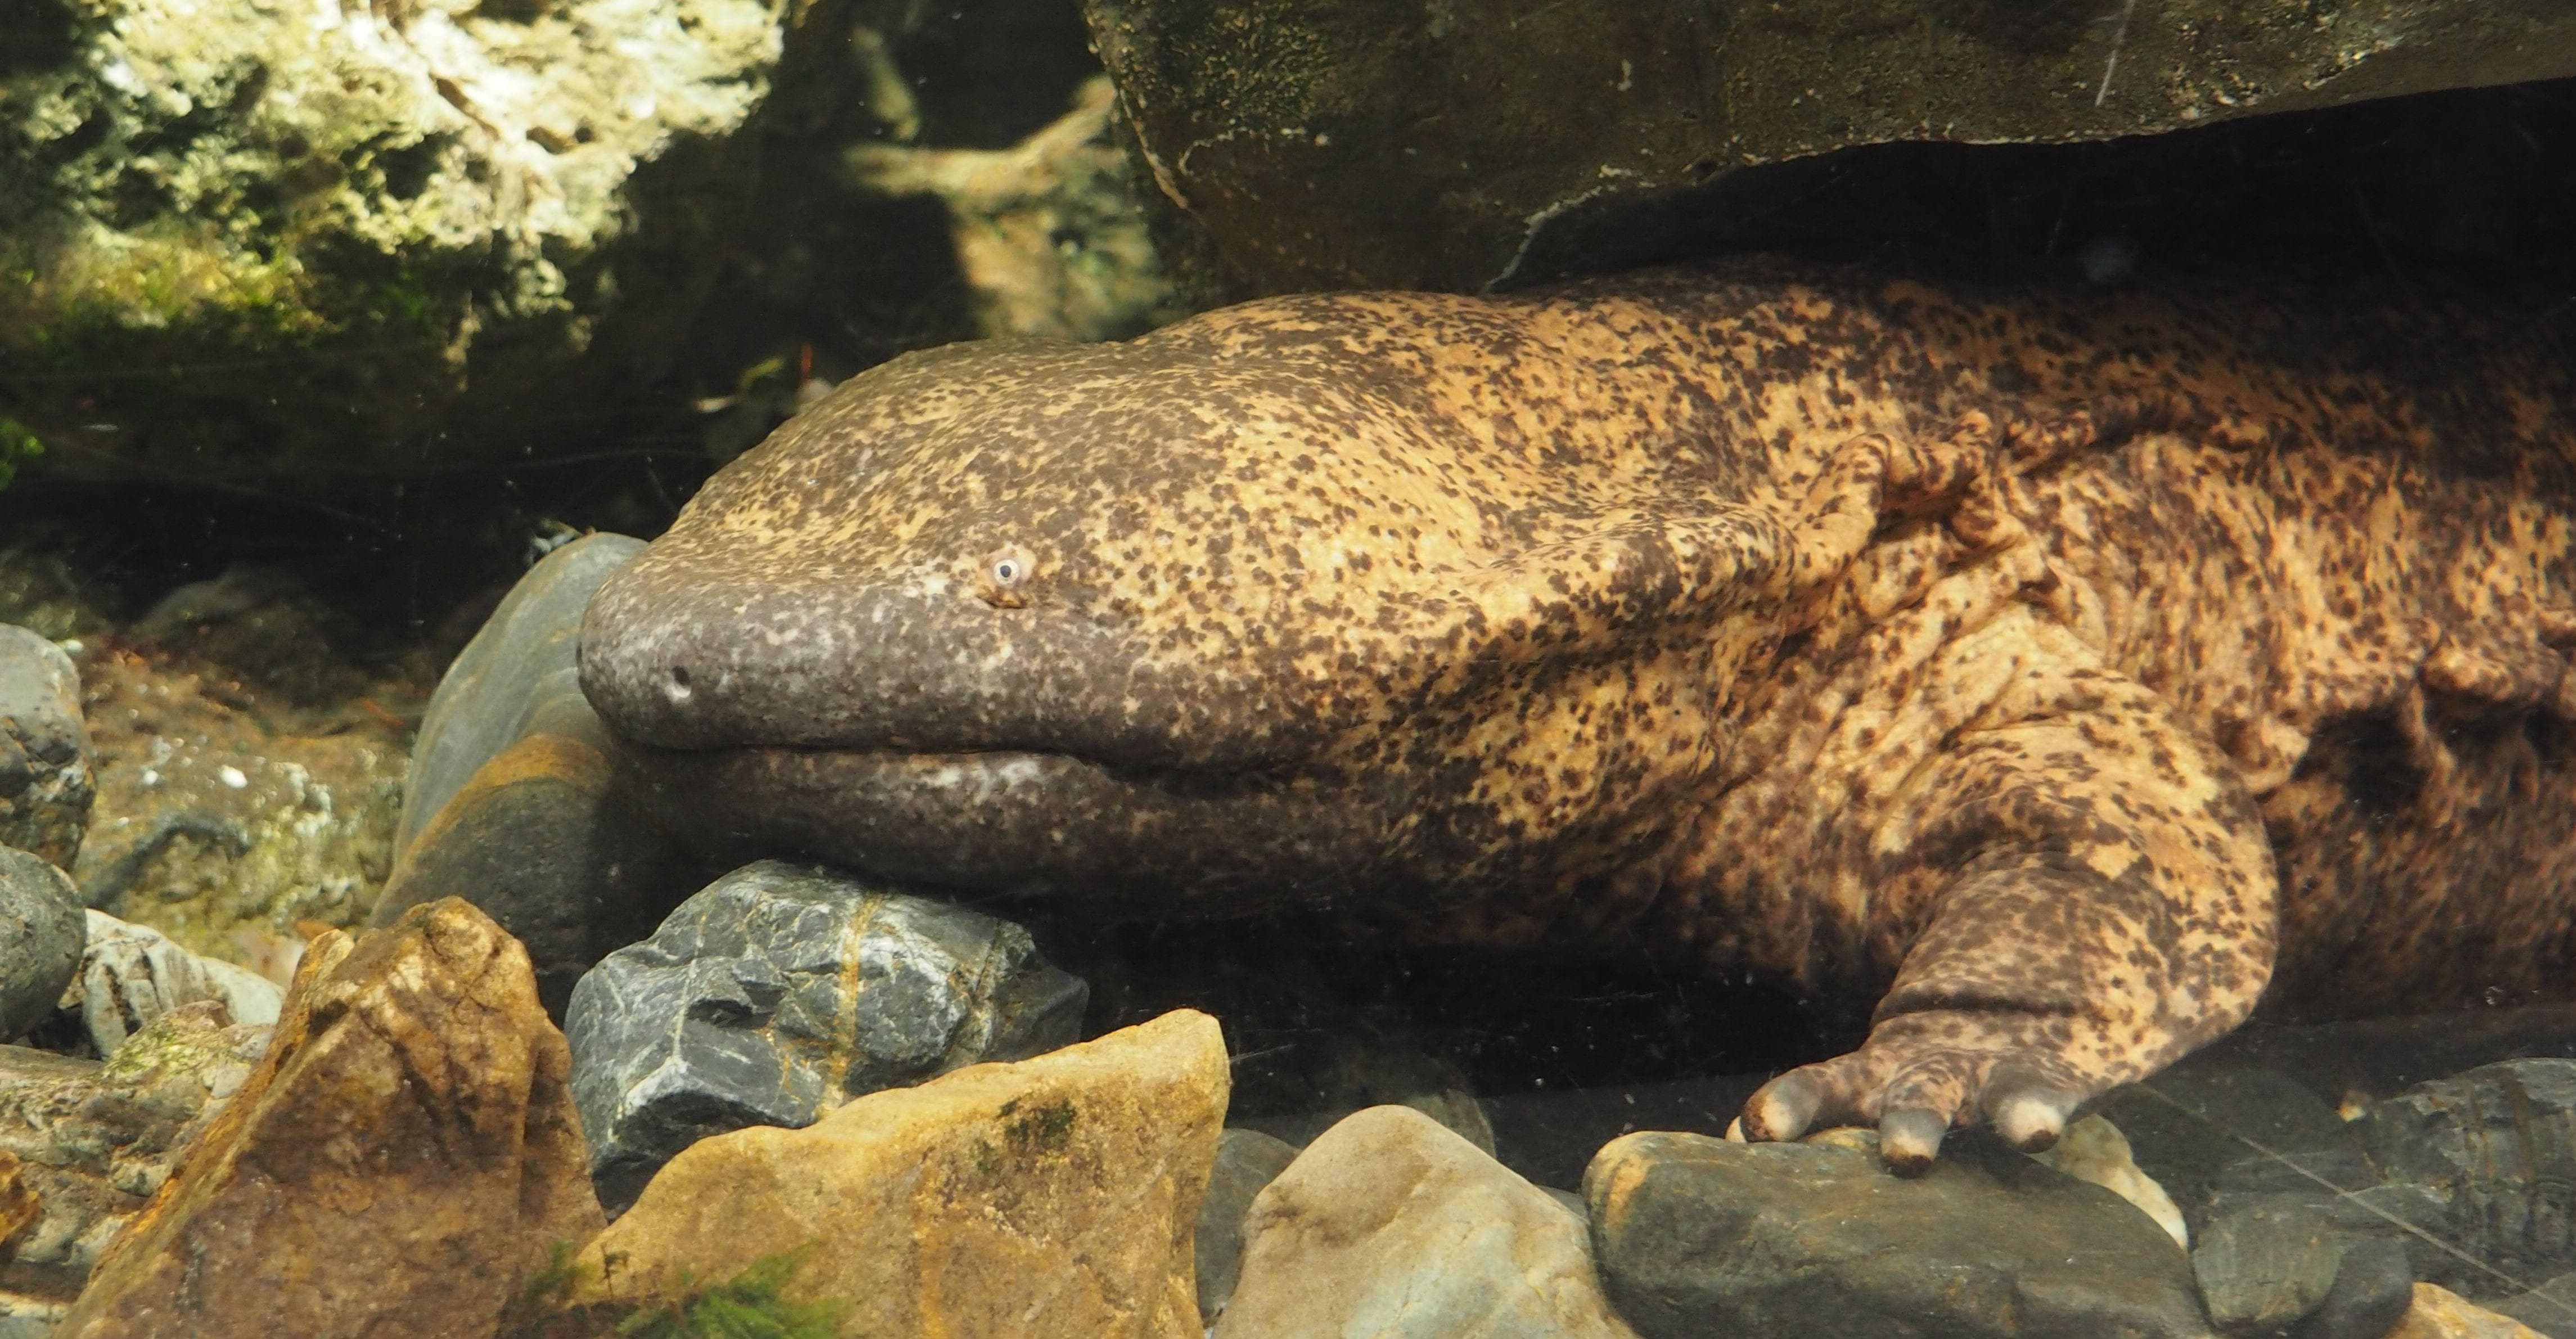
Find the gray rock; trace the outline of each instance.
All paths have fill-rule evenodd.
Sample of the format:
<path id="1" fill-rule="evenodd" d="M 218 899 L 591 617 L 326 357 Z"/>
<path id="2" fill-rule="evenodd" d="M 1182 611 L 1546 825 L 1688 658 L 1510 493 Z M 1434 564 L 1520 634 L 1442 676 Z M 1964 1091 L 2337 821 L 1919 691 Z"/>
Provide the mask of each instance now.
<path id="1" fill-rule="evenodd" d="M 2476 1300 L 2498 1294 L 2497 1275 L 2467 1264 L 2463 1255 L 2511 1278 L 2542 1279 L 2576 1268 L 2576 1060 L 2526 1059 L 2501 1062 L 2422 1085 L 2372 1106 L 2357 1126 L 2390 1190 L 2408 1187 L 2437 1205 L 2438 1219 L 2424 1226 L 2459 1253 L 2409 1239 L 2418 1276 Z"/>
<path id="2" fill-rule="evenodd" d="M 2576 1273 L 2567 1273 L 2519 1294 L 2486 1304 L 2489 1309 L 2527 1325 L 2552 1339 L 2576 1339 Z"/>
<path id="3" fill-rule="evenodd" d="M 1232 1128 L 1223 1131 L 1194 1232 L 1195 1287 L 1201 1317 L 1212 1319 L 1223 1313 L 1238 1282 L 1244 1241 L 1243 1219 L 1254 1198 L 1298 1156 L 1298 1148 L 1259 1130 Z"/>
<path id="4" fill-rule="evenodd" d="M 2191 1261 L 2211 1320 L 2224 1334 L 2252 1336 L 2294 1335 L 2299 1339 L 2378 1339 L 2411 1304 L 2415 1279 L 2398 1229 L 2349 1205 L 2291 1193 L 2239 1197 L 2211 1219 L 2193 1246 Z"/>
<path id="5" fill-rule="evenodd" d="M 422 829 L 486 762 L 518 739 L 541 732 L 586 739 L 605 732 L 579 690 L 575 656 L 582 614 L 596 587 L 644 548 L 644 540 L 603 532 L 581 537 L 546 554 L 514 585 L 442 677 L 423 718 L 405 784 L 404 808 L 396 836 L 397 856 L 409 848 Z"/>
<path id="6" fill-rule="evenodd" d="M 618 785 L 623 747 L 604 728 L 579 690 L 574 655 L 582 613 L 593 590 L 643 546 L 630 536 L 595 534 L 555 549 L 520 579 L 443 677 L 426 713 L 408 774 L 394 869 L 370 923 L 387 926 L 410 907 L 453 895 L 472 902 L 527 946 L 546 1008 L 560 1019 L 576 980 L 604 953 L 641 938 L 694 882 L 653 825 L 626 801 Z"/>
<path id="7" fill-rule="evenodd" d="M 1027 932 L 1008 922 L 781 861 L 763 861 L 728 874 L 682 904 L 649 939 L 607 955 L 574 988 L 564 1027 L 573 1054 L 572 1083 L 603 1205 L 622 1210 L 661 1164 L 700 1137 L 750 1125 L 801 1127 L 852 1096 L 914 1083 L 975 1062 L 1026 1058 L 1075 1041 L 1088 991 L 1083 982 L 1044 964 Z"/>
<path id="8" fill-rule="evenodd" d="M 81 1024 L 91 1046 L 100 1057 L 113 1057 L 127 1039 L 158 1018 L 184 1006 L 207 1000 L 218 1002 L 233 1023 L 258 1026 L 276 1022 L 284 993 L 276 983 L 236 965 L 194 954 L 151 927 L 128 923 L 96 910 L 88 910 L 86 944 L 80 956 L 77 984 Z"/>
<path id="9" fill-rule="evenodd" d="M 1216 1339 L 1627 1339 L 1634 1334 L 1601 1295 L 1581 1218 L 1429 1117 L 1407 1107 L 1387 1106 L 1359 1112 L 1326 1131 L 1256 1198 L 1248 1215 L 1240 1285 L 1212 1333 Z"/>
<path id="10" fill-rule="evenodd" d="M 2147 7 L 1804 0 L 1800 3 L 1596 0 L 1517 6 L 1339 0 L 1087 0 L 1096 44 L 1118 85 L 1156 183 L 1209 230 L 1227 265 L 1260 291 L 1362 287 L 1481 289 L 1543 273 L 1568 256 L 1631 254 L 1772 213 L 1818 177 L 1761 185 L 1760 169 L 1858 146 L 1927 141 L 1984 144 L 2096 141 L 2433 89 L 2507 83 L 2576 73 L 2576 12 L 2562 5 L 2461 5 L 2448 0 L 2353 0 L 2313 23 L 2293 9 L 2259 21 L 2233 0 L 2173 0 Z"/>
<path id="11" fill-rule="evenodd" d="M 0 624 L 0 844 L 29 851 L 66 870 L 76 860 L 94 797 L 90 743 L 83 718 L 80 683 L 71 659 L 49 639 L 23 627 Z"/>
<path id="12" fill-rule="evenodd" d="M 2358 1137 L 2331 1105 L 2294 1079 L 2270 1068 L 2191 1061 L 2113 1095 L 2100 1109 L 2126 1136 L 2139 1166 L 2166 1189 L 2196 1237 L 2210 1217 L 2222 1184 L 2238 1194 L 2313 1189 L 2319 1177 L 2342 1189 L 2357 1189 L 2378 1183 Z"/>
<path id="13" fill-rule="evenodd" d="M 79 895 L 67 875 L 31 853 L 0 845 L 0 1038 L 20 1038 L 48 1017 L 74 977 L 82 956 L 85 928 Z"/>
<path id="14" fill-rule="evenodd" d="M 2202 1336 L 2208 1334 L 2185 1255 L 2154 1221 L 2115 1195 L 1968 1136 L 1955 1137 L 1930 1172 L 1912 1181 L 1891 1176 L 1870 1148 L 1827 1144 L 1737 1144 L 1706 1136 L 1648 1132 L 1622 1137 L 1603 1148 L 1584 1177 L 1596 1256 L 1608 1294 L 1631 1325 L 1651 1339 L 1743 1334 L 1820 1334 L 1845 1339 L 1955 1337 Z"/>

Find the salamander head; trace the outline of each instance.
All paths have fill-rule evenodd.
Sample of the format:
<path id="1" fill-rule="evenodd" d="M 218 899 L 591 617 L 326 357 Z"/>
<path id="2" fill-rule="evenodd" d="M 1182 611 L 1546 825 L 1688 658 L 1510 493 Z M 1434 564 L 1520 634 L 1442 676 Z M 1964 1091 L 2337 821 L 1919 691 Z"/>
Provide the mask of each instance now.
<path id="1" fill-rule="evenodd" d="M 1677 520 L 1667 494 L 1683 476 L 1703 499 L 1720 463 L 1665 442 L 1651 470 L 1605 454 L 1638 449 L 1621 423 L 1519 436 L 1474 408 L 1497 381 L 1554 375 L 1555 364 L 1500 338 L 1465 341 L 1500 303 L 1423 297 L 1301 299 L 1230 309 L 1125 345 L 980 344 L 910 356 L 856 378 L 714 478 L 666 534 L 598 592 L 582 634 L 582 685 L 611 727 L 648 748 L 670 811 L 724 847 L 770 854 L 796 849 L 892 877 L 1006 892 L 1079 892 L 1163 914 L 1235 912 L 1392 886 L 1429 890 L 1546 879 L 1710 764 L 1710 623 L 1777 562 L 1777 533 L 1764 516 L 1703 501 Z"/>

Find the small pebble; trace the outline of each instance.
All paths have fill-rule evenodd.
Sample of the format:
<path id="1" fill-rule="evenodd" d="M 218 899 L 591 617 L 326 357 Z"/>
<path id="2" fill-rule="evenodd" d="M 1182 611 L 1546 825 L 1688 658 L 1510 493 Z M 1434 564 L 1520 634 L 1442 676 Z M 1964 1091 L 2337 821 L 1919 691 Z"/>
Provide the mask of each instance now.
<path id="1" fill-rule="evenodd" d="M 248 783 L 246 775 L 236 767 L 225 765 L 218 769 L 218 779 L 226 786 L 233 789 L 241 789 L 246 787 Z"/>

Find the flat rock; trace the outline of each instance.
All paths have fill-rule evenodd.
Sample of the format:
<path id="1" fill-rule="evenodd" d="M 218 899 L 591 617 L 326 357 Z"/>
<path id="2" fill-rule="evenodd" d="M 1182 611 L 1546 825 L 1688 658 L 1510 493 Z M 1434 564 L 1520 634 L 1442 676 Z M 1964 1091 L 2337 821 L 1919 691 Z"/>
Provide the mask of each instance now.
<path id="1" fill-rule="evenodd" d="M 1904 1180 L 1887 1173 L 1870 1147 L 1823 1144 L 1739 1144 L 1701 1135 L 1648 1132 L 1622 1137 L 1603 1148 L 1584 1177 L 1595 1254 L 1608 1294 L 1625 1320 L 1650 1339 L 1719 1334 L 1831 1334 L 1843 1339 L 1910 1339 L 1914 1336 L 2205 1336 L 2208 1332 L 2184 1253 L 2148 1216 L 2109 1192 L 1967 1137 L 1954 1138 L 1926 1176 Z"/>
<path id="2" fill-rule="evenodd" d="M 47 1018 L 75 975 L 81 961 L 86 928 L 78 892 L 66 874 L 34 854 L 0 844 L 0 1039 L 18 1039 Z"/>
<path id="3" fill-rule="evenodd" d="M 1628 1339 L 1635 1333 L 1613 1313 L 1601 1291 L 1582 1219 L 1443 1125 L 1406 1106 L 1382 1106 L 1354 1114 L 1322 1134 L 1256 1198 L 1244 1222 L 1246 1237 L 1240 1282 L 1214 1332 L 1216 1339 L 1301 1339 L 1322 1334 L 1344 1339 Z"/>
<path id="4" fill-rule="evenodd" d="M 113 1056 L 125 1040 L 153 1020 L 176 1009 L 203 1000 L 219 1001 L 232 1022 L 263 1026 L 277 1021 L 284 996 L 281 986 L 240 966 L 194 954 L 151 927 L 132 924 L 95 910 L 87 910 L 87 935 L 76 977 L 81 1025 L 92 1049 L 102 1057 Z"/>
<path id="5" fill-rule="evenodd" d="M 1045 964 L 1026 930 L 1008 922 L 808 867 L 765 860 L 728 874 L 682 904 L 649 939 L 609 954 L 574 988 L 565 1024 L 574 1051 L 573 1090 L 591 1146 L 591 1165 L 605 1202 L 622 1208 L 666 1160 L 702 1137 L 751 1125 L 804 1127 L 844 1100 L 985 1061 L 1023 1059 L 1070 1043 L 1077 1038 L 1087 992 L 1082 982 Z"/>
<path id="6" fill-rule="evenodd" d="M 1292 0 L 1087 0 L 1086 13 L 1156 183 L 1206 227 L 1227 266 L 1256 291 L 1383 287 L 1472 291 L 1545 273 L 1572 258 L 1633 257 L 1776 211 L 1817 176 L 1772 190 L 1747 180 L 1762 169 L 1861 146 L 1903 143 L 1997 144 L 2098 141 L 2415 92 L 2576 74 L 2576 15 L 2562 6 L 2500 8 L 2438 0 L 2356 0 L 2316 23 L 2291 10 L 2257 19 L 2231 0 L 2171 0 L 2152 9 L 1834 0 L 1779 4 L 1590 0 L 1527 6 Z"/>
<path id="7" fill-rule="evenodd" d="M 60 867 L 69 868 L 77 857 L 94 798 L 89 736 L 84 721 L 78 675 L 68 655 L 47 638 L 24 627 L 0 624 L 0 844 L 29 851 Z"/>
<path id="8" fill-rule="evenodd" d="M 2433 1221 L 2410 1218 L 2466 1255 L 2510 1277 L 2541 1280 L 2576 1268 L 2576 1061 L 2549 1058 L 2504 1061 L 2424 1084 L 2371 1106 L 2356 1126 L 2385 1182 L 2381 1195 L 2409 1192 L 2435 1206 Z M 2472 1267 L 2455 1254 L 2409 1238 L 2418 1278 L 2479 1298 L 2495 1291 L 2495 1275 Z"/>
<path id="9" fill-rule="evenodd" d="M 191 1146 L 182 1166 L 110 1245 L 58 1332 L 65 1339 L 173 1334 L 487 1338 L 528 1275 L 560 1244 L 584 1240 L 601 1226 L 566 1085 L 568 1053 L 538 1004 L 525 951 L 470 905 L 450 900 L 423 907 L 359 941 L 327 932 L 307 950 L 267 1053 L 221 1116 Z"/>
<path id="10" fill-rule="evenodd" d="M 575 1258 L 583 1304 L 643 1303 L 792 1250 L 810 1251 L 786 1290 L 792 1300 L 841 1299 L 852 1304 L 837 1333 L 856 1339 L 1010 1335 L 1015 1339 L 1201 1339 L 1192 1293 L 1191 1238 L 1218 1141 L 1229 1084 L 1225 1048 L 1215 1020 L 1186 1009 L 1028 1061 L 973 1066 L 918 1085 L 860 1096 L 807 1129 L 750 1128 L 708 1138 L 680 1153 L 655 1177 L 632 1208 Z"/>
<path id="11" fill-rule="evenodd" d="M 39 1210 L 0 1268 L 0 1316 L 51 1325 L 76 1295 L 107 1242 L 164 1182 L 184 1148 L 239 1089 L 266 1046 L 270 1028 L 231 1024 L 218 1003 L 200 1001 L 147 1023 L 107 1064 L 13 1046 L 0 1047 L 0 1153 L 16 1158 L 22 1183 L 35 1197 Z"/>
<path id="12" fill-rule="evenodd" d="M 1224 1310 L 1238 1282 L 1244 1244 L 1244 1217 L 1256 1195 L 1298 1157 L 1297 1147 L 1259 1130 L 1228 1128 L 1222 1134 L 1194 1233 L 1195 1291 L 1201 1316 L 1212 1320 Z"/>
<path id="13" fill-rule="evenodd" d="M 473 902 L 527 947 L 549 1013 L 561 1019 L 575 982 L 602 954 L 643 937 L 689 885 L 655 828 L 621 798 L 618 785 L 620 749 L 580 693 L 574 655 L 581 614 L 594 588 L 643 546 L 639 540 L 603 532 L 558 547 L 521 578 L 448 670 L 431 699 L 407 777 L 393 871 L 371 921 L 388 925 L 410 907 L 452 896 Z"/>

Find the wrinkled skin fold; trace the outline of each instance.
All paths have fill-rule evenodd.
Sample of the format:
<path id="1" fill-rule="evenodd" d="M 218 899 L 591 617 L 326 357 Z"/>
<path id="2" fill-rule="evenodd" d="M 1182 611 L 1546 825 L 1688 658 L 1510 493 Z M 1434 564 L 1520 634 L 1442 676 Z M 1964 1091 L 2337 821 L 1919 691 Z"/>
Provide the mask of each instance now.
<path id="1" fill-rule="evenodd" d="M 1881 999 L 1861 1050 L 1782 1075 L 1747 1105 L 1745 1135 L 1787 1139 L 1823 1123 L 1876 1122 L 1892 1166 L 1921 1167 L 1954 1124 L 1988 1118 L 2017 1146 L 2044 1147 L 2080 1105 L 2223 1034 L 2257 1005 L 2331 1013 L 2564 993 L 2576 835 L 2565 650 L 2576 638 L 2570 559 L 2573 324 L 2220 283 L 2149 293 L 1982 291 L 1863 272 L 1756 264 L 1619 277 L 1524 296 L 1338 295 L 1260 301 L 1116 345 L 982 344 L 912 355 L 856 378 L 713 479 L 670 530 L 591 602 L 581 644 L 584 691 L 643 755 L 670 822 L 710 850 L 808 853 L 905 880 L 1066 899 L 1119 916 L 1219 916 L 1327 904 L 1440 941 L 1592 946 Z"/>

